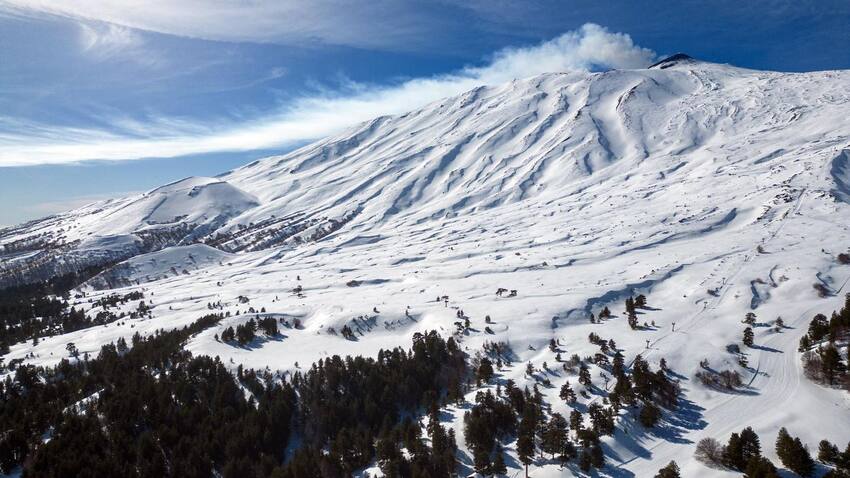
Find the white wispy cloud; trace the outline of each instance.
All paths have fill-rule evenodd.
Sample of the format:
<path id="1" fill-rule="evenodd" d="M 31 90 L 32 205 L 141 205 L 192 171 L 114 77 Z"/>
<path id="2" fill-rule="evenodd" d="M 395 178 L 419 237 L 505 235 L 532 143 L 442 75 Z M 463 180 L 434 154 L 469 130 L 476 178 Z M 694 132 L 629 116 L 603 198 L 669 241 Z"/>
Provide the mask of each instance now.
<path id="1" fill-rule="evenodd" d="M 80 48 L 87 57 L 99 61 L 128 61 L 147 67 L 156 68 L 165 66 L 167 62 L 159 55 L 146 49 L 143 35 L 137 30 L 116 24 L 92 21 L 78 21 Z"/>
<path id="2" fill-rule="evenodd" d="M 79 23 L 82 50 L 106 57 L 112 56 L 125 50 L 140 47 L 143 43 L 141 35 L 129 28 L 114 24 L 105 23 L 95 24 L 91 24 Z"/>
<path id="3" fill-rule="evenodd" d="M 0 6 L 16 10 L 18 14 L 45 14 L 81 20 L 95 20 L 137 29 L 186 37 L 220 41 L 244 41 L 268 43 L 313 42 L 369 48 L 397 48 L 430 38 L 424 30 L 432 9 L 408 0 L 387 0 L 368 2 L 353 0 L 287 0 L 265 1 L 196 0 L 0 0 Z"/>
<path id="4" fill-rule="evenodd" d="M 217 122 L 196 123 L 167 118 L 130 119 L 117 117 L 108 121 L 116 127 L 114 131 L 86 130 L 35 125 L 16 125 L 12 119 L 0 117 L 0 166 L 72 162 L 90 159 L 120 160 L 153 157 L 177 157 L 191 154 L 276 148 L 325 136 L 380 115 L 401 113 L 444 97 L 455 95 L 481 85 L 490 85 L 548 72 L 602 68 L 635 68 L 647 66 L 656 57 L 652 51 L 635 45 L 628 35 L 610 32 L 599 25 L 587 24 L 581 28 L 535 46 L 505 49 L 495 53 L 486 65 L 465 68 L 450 74 L 414 79 L 388 86 L 349 84 L 339 90 L 296 99 L 278 114 L 236 124 Z"/>

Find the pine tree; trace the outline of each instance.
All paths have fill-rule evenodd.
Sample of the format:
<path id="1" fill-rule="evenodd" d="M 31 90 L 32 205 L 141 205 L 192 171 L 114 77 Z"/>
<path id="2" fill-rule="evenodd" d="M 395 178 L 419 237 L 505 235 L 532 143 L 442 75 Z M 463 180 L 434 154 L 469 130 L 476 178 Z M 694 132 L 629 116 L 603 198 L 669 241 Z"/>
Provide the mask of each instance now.
<path id="1" fill-rule="evenodd" d="M 809 335 L 805 335 L 801 337 L 799 344 L 798 351 L 802 353 L 803 352 L 805 352 L 809 350 L 811 346 L 811 342 L 808 336 Z"/>
<path id="2" fill-rule="evenodd" d="M 660 469 L 654 478 L 681 478 L 680 471 L 678 466 L 675 461 L 671 461 L 668 465 Z"/>
<path id="3" fill-rule="evenodd" d="M 559 395 L 561 399 L 568 403 L 574 403 L 576 400 L 576 395 L 570 386 L 568 381 L 561 387 Z"/>
<path id="4" fill-rule="evenodd" d="M 589 369 L 586 365 L 582 363 L 580 367 L 578 382 L 583 385 L 589 388 L 592 384 L 591 377 Z"/>
<path id="5" fill-rule="evenodd" d="M 796 473 L 804 477 L 811 476 L 814 470 L 814 462 L 805 446 L 802 443 L 799 438 L 794 438 L 794 443 L 792 448 L 791 461 L 790 463 L 782 463 Z"/>
<path id="6" fill-rule="evenodd" d="M 625 311 L 631 314 L 635 311 L 635 307 L 634 300 L 632 297 L 628 297 L 625 301 Z"/>
<path id="7" fill-rule="evenodd" d="M 528 478 L 528 467 L 532 460 L 534 453 L 534 445 L 532 432 L 525 432 L 521 431 L 517 441 L 517 449 L 518 457 L 525 467 L 525 476 Z"/>
<path id="8" fill-rule="evenodd" d="M 528 477 L 528 467 L 532 460 L 535 451 L 534 434 L 537 427 L 537 416 L 538 412 L 533 405 L 527 404 L 524 411 L 519 427 L 517 443 L 517 451 L 519 459 L 525 466 L 525 470 L 526 478 Z"/>
<path id="9" fill-rule="evenodd" d="M 591 465 L 596 468 L 600 469 L 604 466 L 605 460 L 603 451 L 601 447 L 597 442 L 591 446 L 590 451 Z"/>
<path id="10" fill-rule="evenodd" d="M 784 463 L 790 459 L 791 454 L 791 450 L 793 446 L 793 439 L 787 431 L 786 427 L 782 427 L 778 433 L 775 445 L 775 451 L 781 462 Z"/>
<path id="11" fill-rule="evenodd" d="M 492 465 L 490 469 L 491 473 L 499 475 L 500 474 L 507 474 L 507 468 L 504 460 L 502 447 L 498 445 L 496 452 L 494 460 Z"/>
<path id="12" fill-rule="evenodd" d="M 579 466 L 582 471 L 586 472 L 590 471 L 592 465 L 592 461 L 591 456 L 589 450 L 586 449 L 581 452 L 579 460 Z"/>
<path id="13" fill-rule="evenodd" d="M 618 351 L 614 354 L 612 365 L 612 371 L 613 376 L 618 378 L 624 375 L 625 371 L 624 358 L 623 354 Z"/>
<path id="14" fill-rule="evenodd" d="M 564 442 L 562 448 L 559 453 L 559 459 L 563 465 L 564 464 L 575 458 L 577 454 L 576 449 L 573 443 L 567 438 Z"/>
<path id="15" fill-rule="evenodd" d="M 570 413 L 570 428 L 578 433 L 583 427 L 583 417 L 582 413 L 577 410 L 572 410 Z"/>
<path id="16" fill-rule="evenodd" d="M 660 409 L 651 403 L 646 403 L 641 410 L 639 414 L 639 420 L 644 427 L 651 428 L 657 423 L 661 416 L 661 412 Z"/>
<path id="17" fill-rule="evenodd" d="M 482 475 L 486 475 L 490 474 L 491 465 L 489 452 L 488 452 L 481 448 L 476 448 L 473 452 L 473 465 L 476 472 Z"/>
<path id="18" fill-rule="evenodd" d="M 810 322 L 807 334 L 811 342 L 816 344 L 822 341 L 825 336 L 829 333 L 829 323 L 825 315 L 821 314 L 817 314 Z"/>
<path id="19" fill-rule="evenodd" d="M 837 462 L 840 455 L 840 452 L 837 446 L 831 443 L 827 440 L 821 440 L 819 444 L 818 455 L 818 460 L 824 463 L 830 464 L 834 464 Z"/>
<path id="20" fill-rule="evenodd" d="M 810 476 L 814 470 L 814 461 L 806 448 L 798 438 L 792 438 L 783 427 L 779 433 L 777 440 L 776 452 L 784 466 L 798 474 L 804 477 Z"/>
<path id="21" fill-rule="evenodd" d="M 843 374 L 846 370 L 846 367 L 838 350 L 832 344 L 828 344 L 819 350 L 819 354 L 821 358 L 821 370 L 824 376 L 830 385 L 833 385 L 836 377 Z"/>
<path id="22" fill-rule="evenodd" d="M 740 437 L 738 433 L 732 433 L 727 444 L 724 448 L 722 461 L 724 465 L 730 468 L 738 470 L 742 470 L 746 464 L 743 459 L 743 452 Z"/>
<path id="23" fill-rule="evenodd" d="M 740 433 L 741 447 L 741 454 L 744 466 L 748 463 L 751 458 L 761 456 L 760 449 L 760 441 L 758 435 L 753 431 L 751 427 L 747 427 Z"/>
<path id="24" fill-rule="evenodd" d="M 493 378 L 494 372 L 491 361 L 487 357 L 481 358 L 480 364 L 476 373 L 476 377 L 477 383 L 480 386 L 481 383 L 487 383 Z"/>
<path id="25" fill-rule="evenodd" d="M 749 347 L 752 347 L 754 343 L 754 335 L 753 331 L 751 327 L 748 327 L 744 329 L 743 336 L 743 340 L 742 340 L 745 345 Z"/>
<path id="26" fill-rule="evenodd" d="M 748 462 L 745 471 L 745 478 L 780 478 L 775 467 L 768 459 L 760 456 L 753 456 Z"/>
<path id="27" fill-rule="evenodd" d="M 635 312 L 633 311 L 629 311 L 628 313 L 628 317 L 627 321 L 630 328 L 634 330 L 638 328 L 638 318 Z"/>
<path id="28" fill-rule="evenodd" d="M 567 439 L 568 425 L 566 420 L 560 413 L 553 413 L 549 421 L 545 426 L 541 436 L 541 449 L 545 452 L 551 454 L 553 460 L 556 453 L 560 453 L 564 447 L 564 443 Z"/>

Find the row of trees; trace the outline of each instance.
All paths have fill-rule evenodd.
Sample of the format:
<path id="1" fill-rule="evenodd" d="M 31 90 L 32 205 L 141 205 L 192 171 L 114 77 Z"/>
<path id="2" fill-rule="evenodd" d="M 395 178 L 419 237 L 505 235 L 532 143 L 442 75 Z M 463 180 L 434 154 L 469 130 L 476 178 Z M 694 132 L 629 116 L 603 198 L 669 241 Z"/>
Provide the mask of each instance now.
<path id="1" fill-rule="evenodd" d="M 269 337 L 274 337 L 279 335 L 279 331 L 276 318 L 271 317 L 266 317 L 255 320 L 253 317 L 243 324 L 238 324 L 235 329 L 231 326 L 227 327 L 221 334 L 221 340 L 224 342 L 236 342 L 240 345 L 244 346 L 254 340 L 258 331 L 260 331 Z"/>
<path id="2" fill-rule="evenodd" d="M 743 472 L 747 478 L 780 478 L 775 465 L 761 454 L 761 443 L 759 437 L 749 426 L 738 433 L 733 433 L 725 446 L 712 438 L 704 438 L 698 442 L 694 456 L 704 463 L 720 466 Z M 816 466 L 807 446 L 803 444 L 799 438 L 792 437 L 784 427 L 779 430 L 775 444 L 775 451 L 783 466 L 800 476 L 805 477 L 813 476 Z M 836 446 L 823 439 L 819 445 L 818 459 L 824 463 L 836 467 L 823 476 L 830 478 L 844 478 L 850 476 L 850 442 L 842 454 Z"/>
<path id="3" fill-rule="evenodd" d="M 848 371 L 846 352 L 848 348 L 848 337 L 850 337 L 850 294 L 848 294 L 843 308 L 837 312 L 833 312 L 829 320 L 824 314 L 818 314 L 811 320 L 806 334 L 801 338 L 798 350 L 803 353 L 802 358 L 806 375 L 811 379 L 832 386 L 843 384 L 850 391 L 850 375 Z M 843 347 L 845 354 L 840 351 Z"/>

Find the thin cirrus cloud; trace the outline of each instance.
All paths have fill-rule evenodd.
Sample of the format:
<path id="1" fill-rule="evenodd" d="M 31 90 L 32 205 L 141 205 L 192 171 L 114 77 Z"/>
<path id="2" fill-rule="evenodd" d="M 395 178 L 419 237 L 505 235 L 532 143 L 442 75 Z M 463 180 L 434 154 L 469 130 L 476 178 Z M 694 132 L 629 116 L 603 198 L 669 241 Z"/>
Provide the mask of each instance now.
<path id="1" fill-rule="evenodd" d="M 81 45 L 84 51 L 108 57 L 122 52 L 128 49 L 136 48 L 142 45 L 143 41 L 141 36 L 133 30 L 129 28 L 114 24 L 90 24 L 80 23 L 80 34 Z"/>
<path id="2" fill-rule="evenodd" d="M 19 15 L 32 16 L 49 15 L 69 18 L 82 21 L 99 21 L 147 31 L 192 38 L 218 41 L 274 43 L 286 44 L 307 42 L 381 49 L 415 48 L 429 37 L 424 30 L 433 14 L 430 9 L 406 0 L 388 0 L 377 2 L 365 2 L 353 0 L 312 0 L 308 2 L 293 0 L 264 1 L 196 0 L 0 0 L 0 6 L 15 10 Z"/>
<path id="3" fill-rule="evenodd" d="M 122 160 L 155 157 L 171 157 L 218 152 L 272 149 L 326 136 L 376 116 L 401 113 L 444 97 L 455 95 L 481 85 L 491 85 L 547 72 L 596 69 L 645 67 L 656 57 L 653 51 L 634 45 L 629 35 L 610 32 L 600 25 L 586 24 L 580 28 L 535 46 L 505 49 L 495 53 L 486 65 L 466 68 L 444 75 L 414 79 L 388 86 L 352 84 L 340 90 L 296 99 L 276 115 L 235 123 L 200 123 L 164 118 L 152 118 L 144 122 L 118 118 L 108 121 L 117 127 L 115 131 L 89 130 L 30 125 L 25 129 L 38 134 L 8 133 L 25 130 L 15 126 L 9 118 L 0 117 L 0 126 L 5 121 L 7 134 L 0 133 L 0 166 L 66 163 L 93 159 Z"/>

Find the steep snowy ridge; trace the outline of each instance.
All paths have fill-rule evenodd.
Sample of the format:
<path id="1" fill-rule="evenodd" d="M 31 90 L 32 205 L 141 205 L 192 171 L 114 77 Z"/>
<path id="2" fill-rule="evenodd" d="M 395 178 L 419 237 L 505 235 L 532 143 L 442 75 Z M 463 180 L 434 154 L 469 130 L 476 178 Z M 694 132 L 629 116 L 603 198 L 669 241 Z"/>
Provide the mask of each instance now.
<path id="1" fill-rule="evenodd" d="M 586 341 L 590 331 L 615 340 L 629 361 L 640 353 L 654 365 L 664 357 L 683 387 L 683 407 L 654 431 L 631 425 L 605 440 L 606 476 L 647 477 L 674 458 L 685 476 L 735 476 L 728 471 L 708 468 L 692 459 L 694 443 L 706 435 L 721 439 L 749 424 L 770 444 L 781 425 L 814 447 L 823 438 L 844 444 L 850 424 L 850 394 L 811 383 L 802 376 L 796 346 L 812 315 L 839 309 L 850 278 L 850 267 L 834 260 L 850 247 L 850 70 L 796 74 L 755 71 L 677 56 L 644 70 L 554 73 L 473 90 L 398 116 L 382 117 L 284 155 L 265 158 L 215 178 L 192 178 L 134 197 L 107 201 L 0 232 L 0 282 L 99 260 L 123 261 L 84 286 L 89 298 L 143 288 L 154 309 L 152 317 L 12 346 L 6 361 L 35 353 L 27 362 L 56 364 L 70 340 L 84 353 L 121 337 L 189 324 L 218 303 L 232 316 L 189 342 L 191 352 L 221 357 L 227 365 L 290 371 L 333 354 L 375 355 L 378 350 L 408 344 L 412 333 L 432 329 L 451 336 L 461 309 L 475 329 L 459 338 L 472 355 L 487 341 L 508 341 L 520 360 L 498 376 L 531 386 L 524 364 L 556 363 L 548 341 L 558 339 L 565 355 L 591 356 L 599 349 Z M 213 339 L 223 328 L 248 320 L 247 308 L 301 320 L 304 328 L 287 330 L 286 338 L 238 347 Z M 751 366 L 743 369 L 726 347 L 741 340 L 741 319 L 751 310 L 766 324 L 781 315 L 788 328 L 756 327 L 757 348 L 745 349 Z M 737 369 L 751 387 L 732 395 L 705 387 L 693 378 L 705 358 L 715 370 Z M 651 306 L 639 316 L 647 329 L 632 331 L 621 314 L 626 296 L 645 293 Z M 568 380 L 576 388 L 576 377 L 554 369 L 545 374 L 553 386 L 540 388 L 556 412 L 569 413 L 557 390 Z M 449 408 L 444 416 L 463 444 L 463 409 Z M 563 476 L 556 464 L 541 461 L 533 476 Z M 586 320 L 607 305 L 615 316 L 601 325 Z M 347 340 L 332 332 L 347 325 L 358 331 L 356 340 Z M 471 472 L 471 456 L 462 451 L 462 472 Z M 819 297 L 814 284 L 824 284 L 834 295 Z M 495 296 L 497 288 L 516 289 L 515 297 Z M 515 444 L 506 444 L 505 451 L 515 457 Z M 594 394 L 579 407 L 602 398 Z"/>

